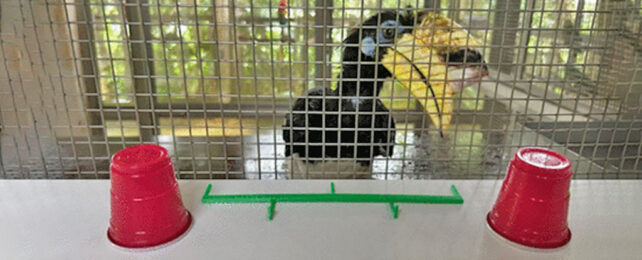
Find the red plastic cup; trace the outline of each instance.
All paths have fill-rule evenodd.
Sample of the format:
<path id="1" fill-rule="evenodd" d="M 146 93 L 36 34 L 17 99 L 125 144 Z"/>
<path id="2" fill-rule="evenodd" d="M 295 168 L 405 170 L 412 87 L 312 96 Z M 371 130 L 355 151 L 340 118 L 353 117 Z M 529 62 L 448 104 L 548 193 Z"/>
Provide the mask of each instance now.
<path id="1" fill-rule="evenodd" d="M 528 147 L 519 150 L 515 155 L 509 166 L 508 171 L 495 204 L 487 217 L 488 224 L 498 234 L 511 241 L 525 246 L 539 248 L 553 248 L 560 247 L 568 243 L 571 238 L 571 233 L 567 223 L 567 218 L 570 194 L 569 193 L 571 175 L 570 164 L 567 158 L 551 150 L 542 148 Z"/>
<path id="2" fill-rule="evenodd" d="M 192 219 L 190 214 L 183 205 L 178 185 L 174 175 L 171 160 L 166 149 L 156 145 L 137 145 L 119 151 L 113 157 L 110 169 L 111 175 L 111 217 L 108 232 L 108 238 L 116 245 L 129 248 L 143 248 L 157 246 L 171 241 L 182 235 L 191 225 Z"/>

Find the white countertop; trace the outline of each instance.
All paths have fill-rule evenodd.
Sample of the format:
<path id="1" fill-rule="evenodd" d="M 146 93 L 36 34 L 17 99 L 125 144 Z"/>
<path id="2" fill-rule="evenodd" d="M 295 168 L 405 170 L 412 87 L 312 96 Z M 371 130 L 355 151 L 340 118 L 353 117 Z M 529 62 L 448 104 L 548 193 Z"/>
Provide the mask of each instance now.
<path id="1" fill-rule="evenodd" d="M 184 203 L 194 217 L 193 226 L 182 239 L 166 247 L 145 252 L 124 250 L 113 245 L 107 240 L 106 232 L 110 215 L 108 180 L 0 180 L 0 259 L 269 259 L 632 259 L 642 256 L 642 181 L 592 180 L 572 181 L 569 222 L 573 237 L 567 246 L 554 250 L 536 250 L 519 247 L 505 241 L 490 231 L 486 225 L 485 217 L 496 197 L 502 181 L 454 180 L 401 181 L 335 180 L 336 192 L 450 195 L 449 184 L 455 184 L 465 201 L 464 205 L 400 204 L 399 219 L 393 219 L 388 205 L 383 203 L 351 204 L 329 203 L 278 203 L 273 221 L 267 221 L 267 204 L 201 204 L 200 199 L 209 183 L 213 184 L 212 194 L 252 193 L 329 192 L 330 181 L 247 181 L 179 181 Z"/>

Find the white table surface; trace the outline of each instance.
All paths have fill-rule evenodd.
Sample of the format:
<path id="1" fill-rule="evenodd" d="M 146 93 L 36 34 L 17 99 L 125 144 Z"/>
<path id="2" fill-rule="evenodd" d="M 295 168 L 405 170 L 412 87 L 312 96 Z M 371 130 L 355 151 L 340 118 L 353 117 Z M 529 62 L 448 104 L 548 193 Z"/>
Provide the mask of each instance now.
<path id="1" fill-rule="evenodd" d="M 642 253 L 642 181 L 572 181 L 569 223 L 572 233 L 572 240 L 566 247 L 554 250 L 536 250 L 519 247 L 503 240 L 487 228 L 485 217 L 496 197 L 502 181 L 455 181 L 443 180 L 421 181 L 334 181 L 338 192 L 450 194 L 449 185 L 455 184 L 466 202 L 462 205 L 434 205 L 400 204 L 399 219 L 393 219 L 388 204 L 277 203 L 274 221 L 267 221 L 267 204 L 201 204 L 200 199 L 207 184 L 212 183 L 215 194 L 298 192 L 329 192 L 330 181 L 179 181 L 184 203 L 194 216 L 193 226 L 183 238 L 172 245 L 151 251 L 133 252 L 116 247 L 107 240 L 106 231 L 110 215 L 109 200 L 110 183 L 106 180 L 0 180 L 0 259 L 640 259 Z"/>

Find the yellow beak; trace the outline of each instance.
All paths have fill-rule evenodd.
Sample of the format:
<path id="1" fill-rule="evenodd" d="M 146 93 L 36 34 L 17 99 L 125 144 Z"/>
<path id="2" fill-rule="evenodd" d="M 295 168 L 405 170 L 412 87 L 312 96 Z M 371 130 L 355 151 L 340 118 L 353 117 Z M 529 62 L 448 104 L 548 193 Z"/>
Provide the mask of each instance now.
<path id="1" fill-rule="evenodd" d="M 415 27 L 412 34 L 406 34 L 396 41 L 395 45 L 383 56 L 382 63 L 393 75 L 422 105 L 426 114 L 430 117 L 432 123 L 438 127 L 442 136 L 444 130 L 450 126 L 453 109 L 453 98 L 454 92 L 448 80 L 448 73 L 447 66 L 439 54 L 446 52 L 470 46 L 479 46 L 478 42 L 471 38 L 463 28 L 449 19 L 434 13 L 430 13 L 425 16 L 419 25 Z"/>

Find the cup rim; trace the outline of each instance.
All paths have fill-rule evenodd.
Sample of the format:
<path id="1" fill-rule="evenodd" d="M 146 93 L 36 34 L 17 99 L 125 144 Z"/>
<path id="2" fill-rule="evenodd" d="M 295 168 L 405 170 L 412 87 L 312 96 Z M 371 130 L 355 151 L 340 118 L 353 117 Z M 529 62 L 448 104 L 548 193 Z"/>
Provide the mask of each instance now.
<path id="1" fill-rule="evenodd" d="M 570 167 L 571 163 L 566 157 L 552 150 L 546 148 L 538 147 L 524 147 L 517 150 L 516 155 L 520 161 L 526 164 L 531 167 L 535 167 L 544 170 L 562 170 Z M 559 165 L 546 165 L 532 161 L 524 156 L 524 152 L 525 153 L 529 151 L 535 151 L 546 154 L 550 156 L 553 156 L 561 161 Z"/>
<path id="2" fill-rule="evenodd" d="M 151 251 L 170 246 L 182 240 L 189 233 L 192 228 L 194 224 L 194 219 L 190 211 L 186 209 L 188 216 L 187 226 L 176 236 L 173 237 L 159 243 L 143 246 L 135 246 L 133 247 L 127 246 L 113 239 L 111 235 L 110 236 L 110 231 L 111 227 L 108 227 L 106 234 L 107 234 L 107 239 L 110 243 L 112 245 L 120 249 L 132 252 L 144 252 Z"/>
<path id="3" fill-rule="evenodd" d="M 572 233 L 569 227 L 567 225 L 566 230 L 568 231 L 568 235 L 565 239 L 561 241 L 556 243 L 546 244 L 544 245 L 536 243 L 531 243 L 520 241 L 514 238 L 512 238 L 506 235 L 505 232 L 502 232 L 495 227 L 492 223 L 490 219 L 492 210 L 486 214 L 486 225 L 493 233 L 497 235 L 502 239 L 511 244 L 515 246 L 522 247 L 528 249 L 534 250 L 551 251 L 557 250 L 564 247 L 568 245 L 572 237 Z"/>

